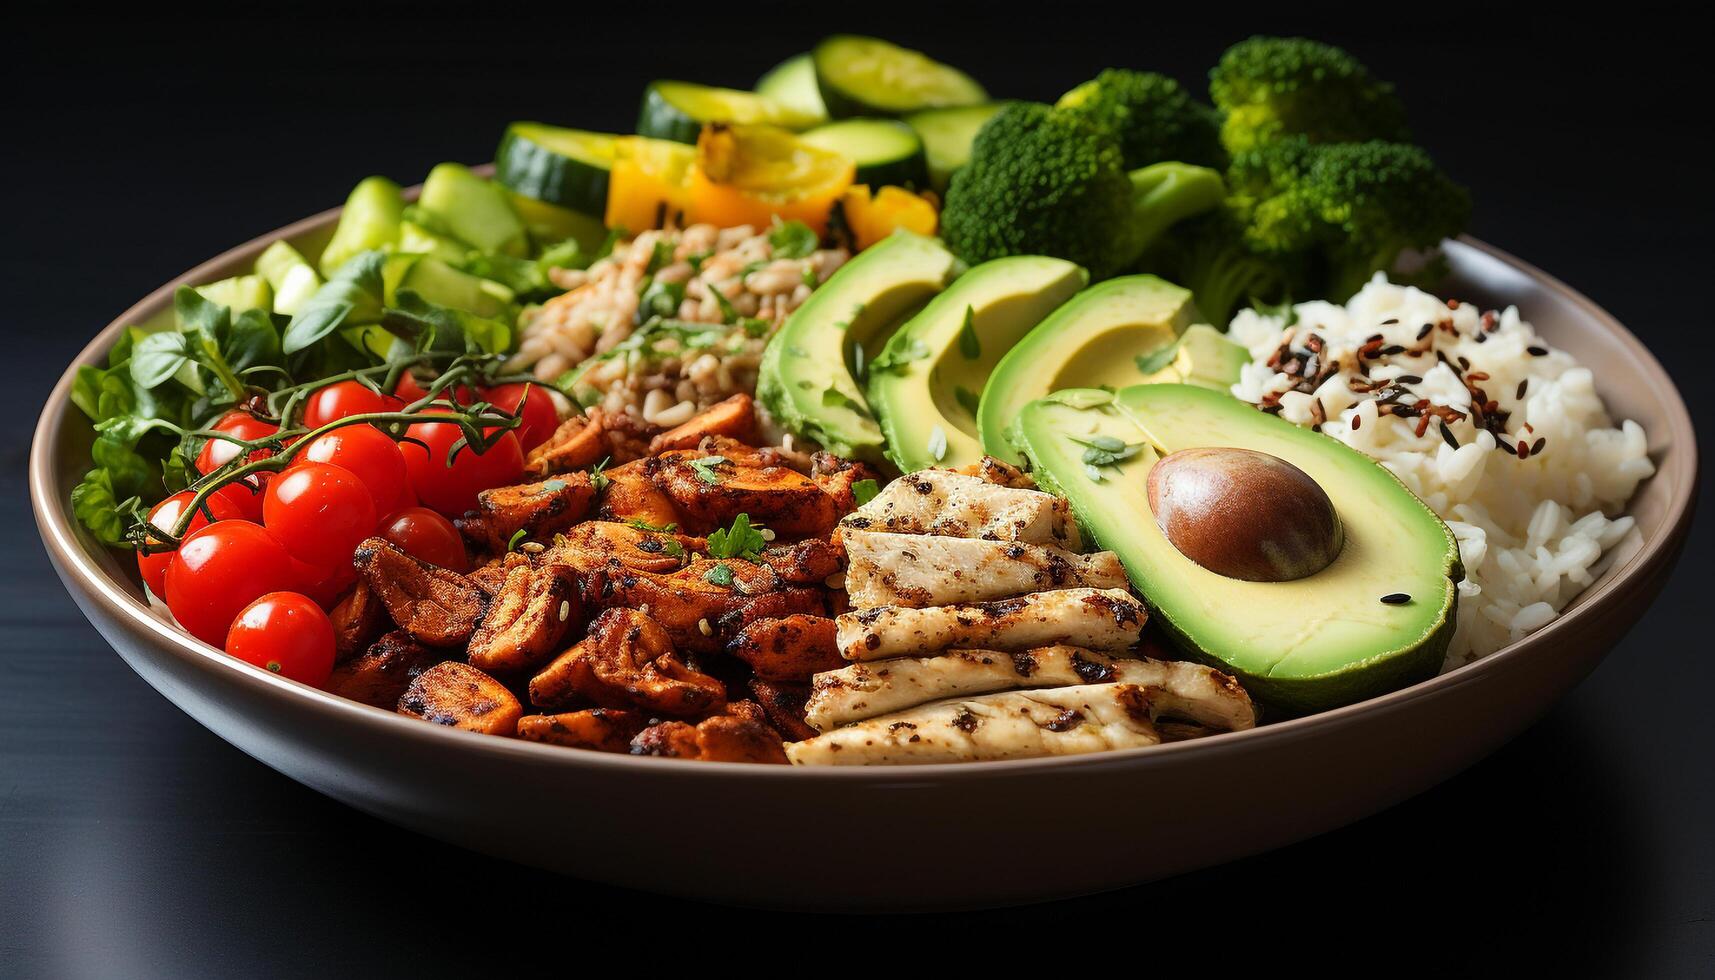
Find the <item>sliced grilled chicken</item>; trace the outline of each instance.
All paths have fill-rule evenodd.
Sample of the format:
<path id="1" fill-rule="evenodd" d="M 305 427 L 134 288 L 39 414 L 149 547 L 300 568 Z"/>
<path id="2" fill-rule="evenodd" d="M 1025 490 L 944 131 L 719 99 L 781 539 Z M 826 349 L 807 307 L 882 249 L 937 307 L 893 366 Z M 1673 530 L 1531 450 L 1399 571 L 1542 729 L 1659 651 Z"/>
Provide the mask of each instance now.
<path id="1" fill-rule="evenodd" d="M 1013 651 L 1062 644 L 1108 651 L 1124 651 L 1137 643 L 1148 613 L 1142 603 L 1123 589 L 1064 589 L 987 602 L 927 608 L 884 606 L 842 615 L 836 619 L 839 651 L 847 661 L 872 661 L 962 647 Z"/>
<path id="2" fill-rule="evenodd" d="M 1021 543 L 846 529 L 840 532 L 848 557 L 846 581 L 852 607 L 862 609 L 886 605 L 919 607 L 985 601 L 1041 591 L 1077 587 L 1124 588 L 1128 583 L 1118 557 L 1109 551 L 1083 555 L 1059 548 Z"/>
<path id="3" fill-rule="evenodd" d="M 972 475 L 933 469 L 908 474 L 890 483 L 875 498 L 841 521 L 842 528 L 1020 542 L 1078 550 L 1082 541 L 1066 499 L 1039 491 L 998 486 Z"/>
<path id="4" fill-rule="evenodd" d="M 1155 745 L 1162 741 L 1151 719 L 1152 689 L 1130 684 L 1098 684 L 1043 690 L 1009 692 L 974 698 L 943 701 L 869 719 L 784 748 L 790 761 L 799 765 L 896 765 L 999 760 L 1088 753 Z"/>
<path id="5" fill-rule="evenodd" d="M 1010 689 L 1117 683 L 1150 687 L 1154 715 L 1164 714 L 1219 730 L 1238 730 L 1254 727 L 1254 709 L 1247 695 L 1232 677 L 1194 663 L 1122 658 L 1072 646 L 1050 646 L 1027 651 L 957 650 L 938 656 L 859 664 L 815 675 L 805 714 L 806 721 L 821 731 L 934 701 Z"/>

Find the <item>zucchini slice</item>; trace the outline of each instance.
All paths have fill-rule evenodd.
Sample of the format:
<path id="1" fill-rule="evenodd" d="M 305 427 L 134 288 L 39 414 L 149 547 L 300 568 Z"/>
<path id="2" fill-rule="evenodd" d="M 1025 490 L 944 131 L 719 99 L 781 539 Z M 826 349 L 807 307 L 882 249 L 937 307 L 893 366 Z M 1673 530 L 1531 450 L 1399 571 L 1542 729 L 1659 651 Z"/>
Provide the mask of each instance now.
<path id="1" fill-rule="evenodd" d="M 800 131 L 815 124 L 818 119 L 775 100 L 755 93 L 678 81 L 655 81 L 646 89 L 637 126 L 637 135 L 694 144 L 704 125 L 710 123 L 767 124 Z"/>
<path id="2" fill-rule="evenodd" d="M 838 153 L 851 159 L 856 165 L 855 182 L 876 187 L 894 185 L 915 189 L 928 187 L 929 172 L 923 142 L 915 130 L 904 123 L 889 119 L 860 118 L 834 122 L 805 133 L 800 137 L 806 143 Z"/>
<path id="3" fill-rule="evenodd" d="M 818 88 L 831 118 L 859 116 L 898 116 L 923 109 L 970 105 L 989 100 L 984 88 L 964 72 L 933 60 L 924 54 L 878 39 L 852 35 L 837 35 L 820 41 L 812 53 Z"/>
<path id="4" fill-rule="evenodd" d="M 1008 103 L 1004 102 L 992 102 L 977 105 L 924 110 L 907 116 L 905 120 L 923 141 L 930 178 L 938 191 L 945 191 L 953 171 L 968 163 L 974 139 L 984 124 Z"/>
<path id="5" fill-rule="evenodd" d="M 813 62 L 810 53 L 803 53 L 786 60 L 772 69 L 758 80 L 755 86 L 756 93 L 819 121 L 827 121 L 827 111 L 817 87 Z"/>
<path id="6" fill-rule="evenodd" d="M 510 190 L 525 197 L 570 209 L 586 215 L 601 215 L 605 209 L 614 152 L 614 136 L 551 126 L 533 122 L 513 122 L 506 130 L 496 154 L 495 179 Z"/>

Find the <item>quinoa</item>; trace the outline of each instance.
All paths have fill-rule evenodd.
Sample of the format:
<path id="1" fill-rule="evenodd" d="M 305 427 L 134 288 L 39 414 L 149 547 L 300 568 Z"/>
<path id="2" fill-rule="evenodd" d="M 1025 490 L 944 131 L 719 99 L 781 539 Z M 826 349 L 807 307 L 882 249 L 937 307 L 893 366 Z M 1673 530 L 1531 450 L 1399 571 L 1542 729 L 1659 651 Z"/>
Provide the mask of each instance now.
<path id="1" fill-rule="evenodd" d="M 519 348 L 507 366 L 567 389 L 582 405 L 632 415 L 652 425 L 673 427 L 735 392 L 753 393 L 762 349 L 786 317 L 850 257 L 844 249 L 820 249 L 800 258 L 776 257 L 768 231 L 745 226 L 721 229 L 709 224 L 647 232 L 616 244 L 611 253 L 584 270 L 554 269 L 549 276 L 566 291 L 525 316 Z M 683 301 L 668 316 L 638 316 L 642 295 L 654 284 L 683 286 Z"/>

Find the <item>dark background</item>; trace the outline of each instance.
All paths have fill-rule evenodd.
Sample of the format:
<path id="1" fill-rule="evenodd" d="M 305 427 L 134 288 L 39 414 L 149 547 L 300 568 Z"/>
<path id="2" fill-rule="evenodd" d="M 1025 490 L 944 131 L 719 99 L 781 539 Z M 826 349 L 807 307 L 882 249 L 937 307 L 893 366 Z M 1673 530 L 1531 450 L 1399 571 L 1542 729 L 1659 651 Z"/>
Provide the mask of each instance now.
<path id="1" fill-rule="evenodd" d="M 1578 975 L 1715 976 L 1715 807 L 1706 588 L 1713 569 L 1707 515 L 1666 593 L 1593 677 L 1523 737 L 1447 784 L 1359 825 L 1259 858 L 1112 895 L 1028 909 L 860 922 L 719 909 L 569 881 L 468 854 L 382 824 L 284 779 L 202 730 L 134 676 L 85 622 L 50 571 L 30 522 L 24 474 L 29 429 L 53 380 L 90 335 L 149 290 L 224 248 L 340 201 L 359 177 L 376 172 L 413 184 L 438 160 L 488 161 L 504 123 L 518 117 L 623 132 L 645 83 L 658 75 L 742 86 L 833 28 L 883 34 L 965 67 L 1000 95 L 1049 99 L 1107 65 L 1156 68 L 1197 86 L 1225 45 L 1250 33 L 1306 33 L 1344 45 L 1401 88 L 1420 140 L 1475 193 L 1474 233 L 1549 269 L 1611 310 L 1657 351 L 1688 394 L 1710 357 L 1711 196 L 1705 31 L 1632 5 L 1583 23 L 1570 4 L 1540 22 L 1480 8 L 1243 13 L 1214 4 L 1200 23 L 1145 5 L 891 9 L 856 3 L 848 17 L 802 2 L 681 10 L 635 3 L 636 21 L 606 20 L 586 4 L 407 6 L 259 18 L 82 15 L 9 22 L 3 39 L 6 142 L 0 157 L 0 341 L 4 346 L 0 569 L 0 976 L 216 976 L 499 973 L 616 962 L 652 971 L 680 958 L 700 970 L 952 969 L 998 955 L 1016 966 L 1043 954 L 1064 971 L 1111 962 L 1144 974 L 1187 956 L 1197 974 L 1355 967 L 1385 975 L 1436 963 L 1479 975 L 1508 966 Z M 1071 861 L 1101 860 L 1102 836 L 1126 833 L 1091 813 L 1075 818 L 1097 833 L 1046 835 Z M 829 874 L 828 855 L 805 855 L 806 888 Z"/>

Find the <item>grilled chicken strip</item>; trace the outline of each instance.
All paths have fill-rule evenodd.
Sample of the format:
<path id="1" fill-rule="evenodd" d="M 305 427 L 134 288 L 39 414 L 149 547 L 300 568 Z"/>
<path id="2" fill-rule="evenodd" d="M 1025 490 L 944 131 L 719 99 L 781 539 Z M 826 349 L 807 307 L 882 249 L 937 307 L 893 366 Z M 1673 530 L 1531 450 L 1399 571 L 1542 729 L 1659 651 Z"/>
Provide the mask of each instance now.
<path id="1" fill-rule="evenodd" d="M 391 710 L 395 708 L 411 684 L 425 670 L 448 659 L 448 651 L 420 644 L 401 629 L 382 636 L 362 654 L 335 667 L 327 685 L 328 690 L 343 697 L 366 704 Z"/>
<path id="2" fill-rule="evenodd" d="M 872 661 L 962 647 L 1012 651 L 1061 644 L 1114 652 L 1127 650 L 1136 644 L 1148 614 L 1143 604 L 1125 590 L 1080 588 L 1051 591 L 980 603 L 922 608 L 884 606 L 841 615 L 836 619 L 840 654 L 850 661 Z"/>
<path id="3" fill-rule="evenodd" d="M 787 761 L 779 733 L 770 726 L 763 710 L 753 702 L 737 701 L 728 705 L 725 713 L 691 724 L 683 722 L 666 722 L 646 728 L 631 741 L 631 754 L 660 756 L 707 761 L 766 763 L 782 764 Z"/>
<path id="4" fill-rule="evenodd" d="M 820 733 L 806 722 L 804 715 L 809 688 L 807 684 L 770 682 L 753 678 L 746 683 L 751 695 L 762 708 L 771 724 L 790 742 L 816 737 Z"/>
<path id="5" fill-rule="evenodd" d="M 587 637 L 555 660 L 529 683 L 530 702 L 545 708 L 565 707 L 580 700 L 603 707 L 624 708 L 635 707 L 672 716 L 692 716 L 720 710 L 725 705 L 725 687 L 720 681 L 690 667 L 677 656 L 667 632 L 650 617 L 634 609 L 615 608 L 604 612 L 591 623 Z"/>
<path id="6" fill-rule="evenodd" d="M 336 660 L 343 663 L 362 653 L 391 623 L 381 601 L 363 579 L 359 578 L 350 592 L 336 604 L 329 614 L 335 633 Z"/>
<path id="7" fill-rule="evenodd" d="M 976 698 L 942 701 L 870 719 L 785 747 L 789 760 L 798 765 L 897 765 L 999 760 L 1088 753 L 1156 745 L 1161 739 L 1151 719 L 1154 688 L 1114 683 L 993 694 Z"/>
<path id="8" fill-rule="evenodd" d="M 649 725 L 646 714 L 624 709 L 597 708 L 551 715 L 526 715 L 517 724 L 517 738 L 579 749 L 620 753 L 628 752 L 631 740 Z"/>
<path id="9" fill-rule="evenodd" d="M 361 543 L 354 554 L 354 564 L 370 589 L 379 597 L 393 621 L 418 641 L 431 646 L 447 647 L 462 646 L 467 642 L 484 613 L 485 595 L 462 575 L 417 560 L 381 537 L 372 537 Z"/>
<path id="10" fill-rule="evenodd" d="M 587 469 L 611 454 L 603 430 L 603 414 L 600 409 L 593 408 L 583 415 L 577 415 L 565 420 L 548 439 L 529 453 L 526 464 L 527 471 L 543 476 Z"/>
<path id="11" fill-rule="evenodd" d="M 753 400 L 750 395 L 739 392 L 717 403 L 680 425 L 653 437 L 648 445 L 651 456 L 670 450 L 696 448 L 705 438 L 713 436 L 741 440 L 751 439 L 755 436 L 756 416 Z"/>
<path id="12" fill-rule="evenodd" d="M 467 659 L 470 664 L 490 673 L 513 674 L 536 667 L 552 656 L 571 627 L 578 604 L 571 585 L 549 568 L 533 568 L 526 564 L 520 564 L 508 573 L 504 584 L 494 596 L 482 621 L 472 635 L 467 650 Z"/>
<path id="13" fill-rule="evenodd" d="M 955 650 L 939 656 L 859 664 L 815 675 L 805 713 L 806 721 L 821 731 L 933 701 L 1009 689 L 1120 683 L 1150 687 L 1155 711 L 1224 731 L 1252 728 L 1256 718 L 1249 698 L 1233 678 L 1198 664 L 1115 657 L 1096 651 L 1061 645 L 1009 653 L 992 650 Z"/>
<path id="14" fill-rule="evenodd" d="M 835 499 L 804 474 L 762 456 L 748 447 L 727 446 L 720 452 L 673 450 L 642 462 L 643 472 L 673 502 L 686 529 L 703 533 L 730 523 L 740 513 L 748 514 L 752 524 L 767 526 L 779 534 L 794 537 L 828 535 L 840 516 Z"/>
<path id="15" fill-rule="evenodd" d="M 759 619 L 745 626 L 728 646 L 728 652 L 750 666 L 755 676 L 763 681 L 804 681 L 821 672 L 835 670 L 843 664 L 836 645 L 836 628 L 833 620 L 819 616 L 799 614 L 778 618 Z"/>
<path id="16" fill-rule="evenodd" d="M 589 514 L 595 493 L 590 476 L 586 473 L 571 473 L 533 483 L 489 489 L 478 493 L 478 509 L 474 517 L 464 517 L 455 522 L 463 534 L 491 553 L 505 553 L 520 530 L 528 539 L 543 542 L 584 520 Z"/>
<path id="17" fill-rule="evenodd" d="M 1021 543 L 843 529 L 840 534 L 847 553 L 847 591 L 853 607 L 860 609 L 889 605 L 918 607 L 983 601 L 1042 591 L 1078 587 L 1121 589 L 1128 584 L 1122 565 L 1112 551 L 1083 555 L 1058 548 Z"/>
<path id="18" fill-rule="evenodd" d="M 1028 473 L 1009 463 L 986 455 L 976 463 L 956 468 L 953 472 L 977 478 L 991 484 L 1018 489 L 1038 489 L 1034 480 Z"/>
<path id="19" fill-rule="evenodd" d="M 447 661 L 427 669 L 411 682 L 398 704 L 399 713 L 433 723 L 491 735 L 513 736 L 523 711 L 519 701 L 506 686 L 478 669 L 457 661 Z"/>
<path id="20" fill-rule="evenodd" d="M 1020 542 L 1076 550 L 1081 549 L 1081 537 L 1066 500 L 1037 490 L 1004 487 L 952 471 L 931 469 L 908 474 L 890 483 L 875 498 L 842 520 L 841 528 Z"/>

